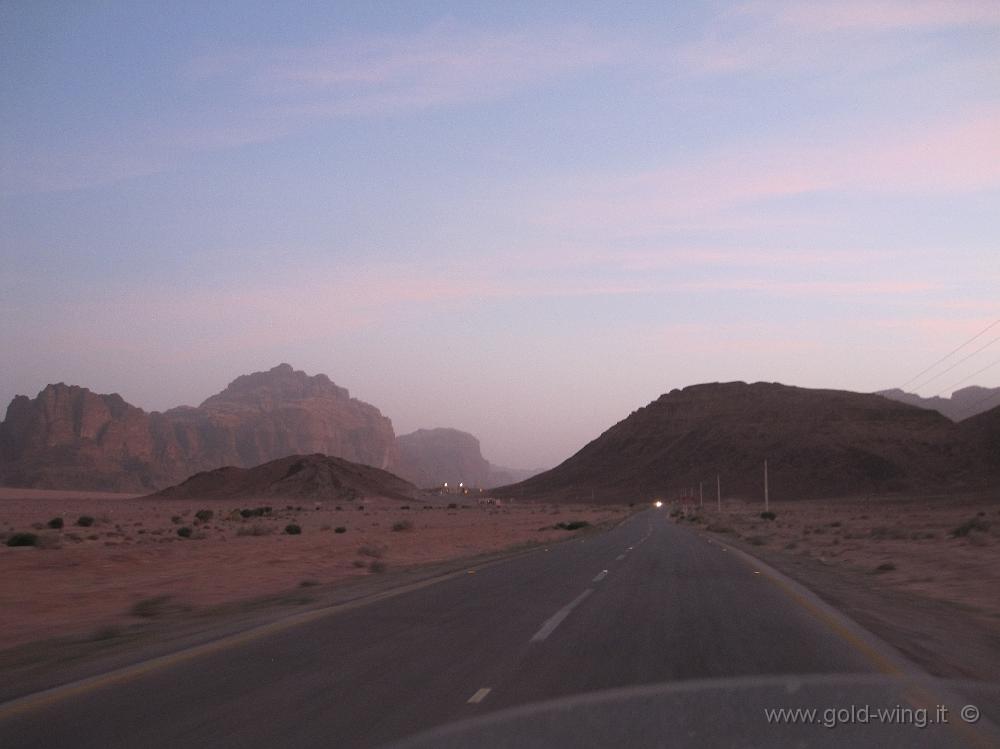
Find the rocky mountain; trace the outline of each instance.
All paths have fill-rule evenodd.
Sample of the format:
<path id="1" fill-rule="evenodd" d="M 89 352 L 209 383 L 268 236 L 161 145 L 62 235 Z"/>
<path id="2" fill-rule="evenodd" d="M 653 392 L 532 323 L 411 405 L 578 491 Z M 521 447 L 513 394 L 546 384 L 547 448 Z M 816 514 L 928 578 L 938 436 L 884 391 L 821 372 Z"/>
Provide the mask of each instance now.
<path id="1" fill-rule="evenodd" d="M 422 429 L 397 437 L 397 444 L 399 460 L 396 469 L 399 474 L 421 487 L 440 486 L 446 482 L 454 486 L 461 482 L 468 486 L 486 488 L 522 480 L 538 472 L 503 467 L 492 464 L 483 457 L 479 440 L 470 433 L 448 428 Z"/>
<path id="2" fill-rule="evenodd" d="M 227 388 L 195 408 L 183 407 L 150 414 L 125 402 L 119 395 L 99 395 L 79 386 L 49 385 L 34 399 L 19 395 L 12 401 L 0 429 L 0 483 L 15 486 L 140 491 L 164 487 L 200 471 L 225 466 L 250 467 L 287 455 L 321 453 L 383 468 L 397 463 L 395 437 L 390 421 L 373 406 L 353 398 L 324 375 L 309 376 L 284 363 L 268 371 L 238 377 Z"/>
<path id="3" fill-rule="evenodd" d="M 539 496 L 579 500 L 646 501 L 658 495 L 673 496 L 704 481 L 707 495 L 712 496 L 717 473 L 727 496 L 762 497 L 762 464 L 768 459 L 772 499 L 788 499 L 962 487 L 982 483 L 982 464 L 970 456 L 965 440 L 970 438 L 941 414 L 890 400 L 878 395 L 792 387 L 779 384 L 734 382 L 697 385 L 671 392 L 631 414 L 560 465 L 520 483 L 494 490 L 502 496 L 526 497 Z"/>
<path id="4" fill-rule="evenodd" d="M 408 500 L 419 496 L 419 491 L 415 486 L 393 474 L 373 467 L 321 454 L 287 456 L 252 468 L 226 467 L 196 474 L 183 482 L 152 495 L 157 498 L 182 499 L 283 499 L 351 501 L 374 497 Z"/>
<path id="5" fill-rule="evenodd" d="M 467 485 L 481 487 L 488 485 L 492 466 L 482 455 L 479 441 L 472 434 L 449 428 L 421 429 L 396 438 L 399 458 L 398 473 L 422 487 L 439 486 L 447 482 L 453 485 L 463 482 Z"/>
<path id="6" fill-rule="evenodd" d="M 913 393 L 909 393 L 897 388 L 878 392 L 877 394 L 890 399 L 927 409 L 935 410 L 952 420 L 957 422 L 987 411 L 1000 404 L 1000 388 L 988 388 L 977 386 L 970 386 L 953 392 L 949 399 L 938 396 L 925 398 Z"/>

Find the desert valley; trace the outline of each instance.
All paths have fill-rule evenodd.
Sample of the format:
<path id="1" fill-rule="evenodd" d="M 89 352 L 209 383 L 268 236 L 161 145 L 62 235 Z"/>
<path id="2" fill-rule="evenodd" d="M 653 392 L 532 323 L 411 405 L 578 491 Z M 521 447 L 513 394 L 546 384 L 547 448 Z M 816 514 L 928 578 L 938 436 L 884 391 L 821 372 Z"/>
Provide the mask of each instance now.
<path id="1" fill-rule="evenodd" d="M 955 423 L 937 412 L 875 395 L 805 389 L 762 383 L 705 384 L 671 392 L 627 417 L 557 467 L 516 483 L 482 457 L 474 436 L 439 428 L 394 438 L 391 422 L 374 407 L 351 398 L 324 375 L 310 376 L 284 365 L 240 378 L 199 407 L 147 414 L 120 399 L 54 384 L 32 399 L 17 397 L 0 427 L 5 482 L 0 499 L 0 553 L 7 574 L 0 583 L 0 606 L 16 613 L 0 627 L 0 667 L 33 679 L 66 659 L 82 668 L 137 644 L 170 641 L 165 632 L 191 634 L 325 606 L 361 583 L 369 592 L 454 570 L 473 572 L 482 563 L 602 531 L 661 500 L 672 521 L 761 556 L 845 606 L 878 633 L 943 675 L 983 676 L 999 665 L 1000 615 L 993 592 L 1000 579 L 1000 508 L 996 491 L 1000 466 L 1000 408 Z M 768 459 L 770 519 L 763 519 L 761 465 Z M 964 648 L 945 646 L 960 631 Z"/>

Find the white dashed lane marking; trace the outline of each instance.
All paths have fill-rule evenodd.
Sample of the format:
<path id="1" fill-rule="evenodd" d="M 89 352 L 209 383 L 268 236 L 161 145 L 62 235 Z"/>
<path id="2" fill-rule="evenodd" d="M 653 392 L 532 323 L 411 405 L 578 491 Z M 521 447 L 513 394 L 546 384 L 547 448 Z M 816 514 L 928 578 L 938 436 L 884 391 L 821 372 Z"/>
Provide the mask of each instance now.
<path id="1" fill-rule="evenodd" d="M 594 583 L 601 582 L 608 574 L 608 570 L 605 569 L 592 579 Z"/>
<path id="2" fill-rule="evenodd" d="M 583 600 L 593 592 L 593 589 L 586 589 L 583 593 L 561 609 L 543 624 L 541 628 L 532 637 L 530 642 L 537 642 L 544 641 L 568 616 L 576 606 L 580 604 Z"/>
<path id="3" fill-rule="evenodd" d="M 472 704 L 477 704 L 481 702 L 491 692 L 491 688 L 485 687 L 475 692 L 467 701 L 467 703 Z"/>

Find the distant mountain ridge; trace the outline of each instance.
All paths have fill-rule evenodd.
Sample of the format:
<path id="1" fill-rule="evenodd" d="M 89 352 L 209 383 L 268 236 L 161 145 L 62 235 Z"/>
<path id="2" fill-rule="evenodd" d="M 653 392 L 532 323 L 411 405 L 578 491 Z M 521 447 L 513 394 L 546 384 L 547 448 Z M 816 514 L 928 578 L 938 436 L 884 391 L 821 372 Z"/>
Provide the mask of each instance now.
<path id="1" fill-rule="evenodd" d="M 312 376 L 282 363 L 270 370 L 239 376 L 224 389 L 195 407 L 181 406 L 162 412 L 148 412 L 127 403 L 119 394 L 104 395 L 63 383 L 48 385 L 34 398 L 15 396 L 0 427 L 0 484 L 26 487 L 120 491 L 150 491 L 177 483 L 196 473 L 226 466 L 248 468 L 291 455 L 325 454 L 399 473 L 406 479 L 428 486 L 450 480 L 483 486 L 524 478 L 524 474 L 499 472 L 482 457 L 476 437 L 456 430 L 422 430 L 397 441 L 391 421 L 372 405 L 356 399 L 322 373 Z M 430 434 L 432 446 L 420 447 L 423 432 Z M 401 461 L 400 445 L 416 447 Z"/>
<path id="2" fill-rule="evenodd" d="M 880 391 L 877 394 L 887 398 L 919 407 L 935 410 L 954 421 L 960 421 L 990 410 L 1000 404 L 1000 388 L 989 388 L 977 386 L 970 386 L 953 392 L 949 399 L 938 396 L 927 398 L 897 388 Z"/>
<path id="3" fill-rule="evenodd" d="M 524 479 L 537 472 L 506 468 L 493 465 L 483 457 L 478 439 L 473 434 L 450 428 L 422 429 L 397 437 L 397 444 L 399 460 L 397 473 L 424 488 L 442 485 L 448 483 L 453 486 L 463 483 L 467 486 L 485 488 Z"/>
<path id="4" fill-rule="evenodd" d="M 706 383 L 669 392 L 616 424 L 557 467 L 519 483 L 495 489 L 500 496 L 588 501 L 645 501 L 657 495 L 676 496 L 703 486 L 707 499 L 713 497 L 717 474 L 725 496 L 763 497 L 763 461 L 768 459 L 772 500 L 887 493 L 899 491 L 980 487 L 1000 479 L 1000 408 L 956 425 L 939 413 L 890 400 L 879 395 L 799 388 L 773 383 Z"/>

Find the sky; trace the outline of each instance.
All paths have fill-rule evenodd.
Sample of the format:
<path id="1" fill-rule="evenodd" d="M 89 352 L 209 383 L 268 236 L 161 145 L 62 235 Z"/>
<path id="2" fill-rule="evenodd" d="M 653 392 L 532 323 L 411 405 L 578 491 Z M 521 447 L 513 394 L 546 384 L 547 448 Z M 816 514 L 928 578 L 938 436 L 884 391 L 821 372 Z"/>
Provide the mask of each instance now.
<path id="1" fill-rule="evenodd" d="M 672 389 L 702 382 L 741 380 L 870 391 L 902 385 L 927 397 L 969 385 L 1000 386 L 1000 325 L 921 377 L 922 370 L 1000 318 L 1000 2 L 990 0 L 822 0 L 683 3 L 391 2 L 11 2 L 0 3 L 0 403 L 60 381 L 115 393 L 147 411 L 200 402 L 241 374 L 287 362 L 312 374 L 323 373 L 391 418 L 397 433 L 445 425 L 475 433 L 493 463 L 533 468 L 554 466 L 634 410 Z"/>

